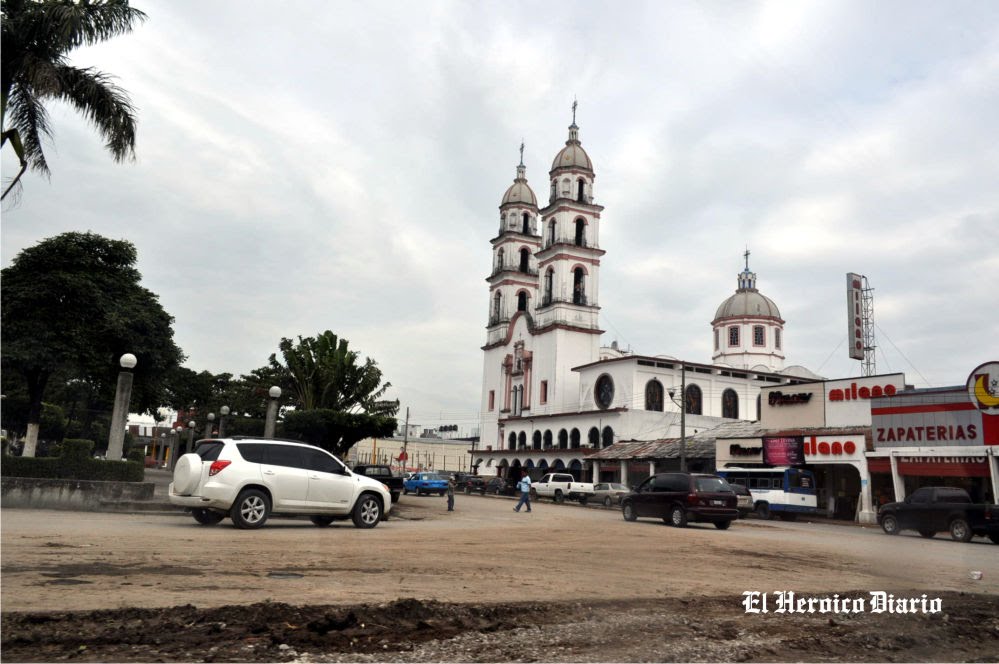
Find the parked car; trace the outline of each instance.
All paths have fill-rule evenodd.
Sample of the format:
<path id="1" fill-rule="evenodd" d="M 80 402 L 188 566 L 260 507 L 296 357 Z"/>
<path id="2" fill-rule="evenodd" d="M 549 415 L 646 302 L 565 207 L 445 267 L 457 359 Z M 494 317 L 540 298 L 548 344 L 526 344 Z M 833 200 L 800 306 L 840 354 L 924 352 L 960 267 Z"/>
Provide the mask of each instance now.
<path id="1" fill-rule="evenodd" d="M 388 515 L 392 505 L 389 489 L 377 480 L 353 473 L 335 456 L 317 447 L 300 443 L 238 437 L 200 441 L 193 453 L 182 454 L 175 465 L 173 481 L 168 488 L 169 501 L 173 504 L 190 508 L 195 521 L 203 525 L 216 525 L 228 515 L 237 528 L 250 529 L 262 527 L 271 514 L 309 516 L 316 526 L 329 526 L 334 520 L 350 518 L 358 528 L 372 528 Z"/>
<path id="2" fill-rule="evenodd" d="M 397 503 L 403 490 L 404 481 L 403 478 L 395 476 L 390 466 L 386 465 L 370 464 L 357 464 L 352 468 L 353 472 L 370 477 L 379 481 L 386 485 L 389 489 L 393 503 Z"/>
<path id="3" fill-rule="evenodd" d="M 474 492 L 485 493 L 485 488 L 487 483 L 486 478 L 475 475 L 468 475 L 456 482 L 456 490 L 462 491 L 466 494 L 470 494 Z"/>
<path id="4" fill-rule="evenodd" d="M 748 489 L 743 485 L 739 484 L 730 484 L 737 498 L 737 507 L 740 518 L 744 518 L 754 511 L 754 500 L 752 495 Z"/>
<path id="5" fill-rule="evenodd" d="M 515 478 L 493 477 L 486 484 L 483 493 L 498 495 L 517 495 L 517 481 Z"/>
<path id="6" fill-rule="evenodd" d="M 617 483 L 598 483 L 594 485 L 594 493 L 593 500 L 599 501 L 605 506 L 609 507 L 620 503 L 624 496 L 630 492 L 629 488 L 623 484 Z"/>
<path id="7" fill-rule="evenodd" d="M 923 537 L 932 538 L 937 532 L 949 531 L 953 540 L 967 542 L 975 535 L 986 536 L 994 543 L 999 544 L 999 505 L 974 504 L 966 490 L 953 487 L 923 487 L 908 495 L 903 502 L 888 503 L 880 508 L 877 519 L 886 534 L 895 535 L 906 529 L 917 530 Z"/>
<path id="8" fill-rule="evenodd" d="M 731 487 L 724 479 L 713 475 L 681 473 L 658 473 L 648 478 L 622 500 L 622 512 L 625 520 L 634 521 L 640 517 L 656 517 L 676 527 L 684 527 L 691 521 L 712 523 L 719 529 L 726 530 L 739 515 L 736 496 Z"/>
<path id="9" fill-rule="evenodd" d="M 407 494 L 411 492 L 419 496 L 428 493 L 436 493 L 443 496 L 447 489 L 448 479 L 443 475 L 432 472 L 419 472 L 404 481 L 403 493 Z"/>

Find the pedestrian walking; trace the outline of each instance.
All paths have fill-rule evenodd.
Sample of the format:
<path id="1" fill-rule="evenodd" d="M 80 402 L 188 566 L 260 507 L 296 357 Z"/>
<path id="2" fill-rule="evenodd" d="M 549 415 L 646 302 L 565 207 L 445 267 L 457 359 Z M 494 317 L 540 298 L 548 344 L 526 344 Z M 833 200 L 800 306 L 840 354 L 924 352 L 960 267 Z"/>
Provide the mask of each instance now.
<path id="1" fill-rule="evenodd" d="M 520 508 L 526 505 L 526 511 L 530 513 L 532 511 L 531 507 L 530 498 L 531 479 L 528 474 L 527 470 L 522 470 L 522 476 L 517 486 L 521 493 L 520 499 L 517 505 L 514 509 L 515 512 L 520 512 Z"/>
<path id="2" fill-rule="evenodd" d="M 447 511 L 454 511 L 454 503 L 455 481 L 454 475 L 449 475 L 446 493 L 447 499 Z"/>

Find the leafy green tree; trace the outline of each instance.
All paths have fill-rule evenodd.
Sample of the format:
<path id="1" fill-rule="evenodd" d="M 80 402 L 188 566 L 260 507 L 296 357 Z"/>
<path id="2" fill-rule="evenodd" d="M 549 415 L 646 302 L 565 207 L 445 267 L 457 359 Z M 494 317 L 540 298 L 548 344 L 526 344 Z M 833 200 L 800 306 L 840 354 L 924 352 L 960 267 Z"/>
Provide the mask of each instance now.
<path id="1" fill-rule="evenodd" d="M 374 360 L 367 358 L 363 365 L 358 363 L 359 353 L 349 350 L 349 341 L 327 330 L 316 337 L 298 337 L 298 343 L 283 337 L 279 345 L 283 363 L 279 362 L 275 353 L 270 356 L 270 365 L 276 369 L 284 368 L 291 382 L 293 402 L 297 409 L 308 410 L 322 408 L 342 412 L 365 412 L 373 414 L 394 415 L 398 408 L 398 402 L 378 401 L 392 384 L 381 385 L 382 375 Z"/>
<path id="2" fill-rule="evenodd" d="M 126 241 L 112 240 L 90 233 L 63 233 L 22 251 L 2 273 L 3 286 L 2 313 L 4 339 L 0 351 L 3 373 L 12 372 L 22 380 L 29 404 L 25 450 L 30 457 L 35 447 L 43 397 L 52 375 L 63 375 L 90 383 L 100 393 L 114 395 L 121 355 L 129 351 L 139 358 L 134 373 L 131 408 L 135 412 L 151 411 L 162 404 L 162 378 L 182 361 L 182 353 L 173 341 L 172 318 L 162 308 L 156 295 L 141 286 L 134 245 Z"/>
<path id="3" fill-rule="evenodd" d="M 47 176 L 49 170 L 42 147 L 43 139 L 51 139 L 51 131 L 44 103 L 53 99 L 67 102 L 86 117 L 99 131 L 116 162 L 134 156 L 135 130 L 134 110 L 125 92 L 113 84 L 110 76 L 92 68 L 81 68 L 70 65 L 67 60 L 68 52 L 82 45 L 91 45 L 131 31 L 135 22 L 147 18 L 144 13 L 129 6 L 129 0 L 2 0 L 2 35 L 0 65 L 2 72 L 2 145 L 9 143 L 20 161 L 20 169 L 0 198 L 5 198 L 18 182 L 27 168 Z"/>
<path id="4" fill-rule="evenodd" d="M 324 448 L 341 456 L 353 445 L 367 436 L 389 436 L 396 428 L 395 416 L 400 402 L 381 399 L 391 384 L 382 382 L 382 374 L 375 361 L 368 357 L 361 363 L 359 353 L 349 349 L 349 342 L 327 330 L 316 337 L 298 337 L 298 342 L 282 337 L 279 348 L 283 362 L 279 362 L 277 353 L 270 356 L 270 367 L 284 372 L 286 383 L 290 384 L 290 404 L 295 410 L 284 415 L 284 432 Z"/>

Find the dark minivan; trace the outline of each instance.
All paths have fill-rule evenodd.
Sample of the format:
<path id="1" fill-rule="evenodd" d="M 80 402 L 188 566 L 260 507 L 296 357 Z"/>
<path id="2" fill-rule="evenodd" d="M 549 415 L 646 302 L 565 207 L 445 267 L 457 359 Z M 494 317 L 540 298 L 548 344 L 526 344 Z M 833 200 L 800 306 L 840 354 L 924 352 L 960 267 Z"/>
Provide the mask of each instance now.
<path id="1" fill-rule="evenodd" d="M 736 495 L 726 480 L 714 475 L 681 473 L 658 473 L 645 480 L 631 493 L 622 499 L 622 510 L 625 520 L 634 521 L 640 517 L 656 517 L 676 527 L 685 527 L 689 521 L 713 523 L 718 529 L 727 529 L 732 521 L 739 517 Z"/>

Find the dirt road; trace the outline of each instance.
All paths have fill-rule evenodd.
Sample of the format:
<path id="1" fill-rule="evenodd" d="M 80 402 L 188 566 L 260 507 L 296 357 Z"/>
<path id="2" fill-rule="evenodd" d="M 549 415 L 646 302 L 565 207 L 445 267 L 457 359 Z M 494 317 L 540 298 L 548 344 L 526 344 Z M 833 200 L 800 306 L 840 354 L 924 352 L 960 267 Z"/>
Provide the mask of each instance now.
<path id="1" fill-rule="evenodd" d="M 4 510 L 2 514 L 2 600 L 4 661 L 54 659 L 71 651 L 75 659 L 179 660 L 450 661 L 644 661 L 660 659 L 719 660 L 998 660 L 999 548 L 983 540 L 961 545 L 944 538 L 888 537 L 875 528 L 820 524 L 741 521 L 725 532 L 706 525 L 675 530 L 651 519 L 627 524 L 617 511 L 540 503 L 531 514 L 513 513 L 511 500 L 459 495 L 456 512 L 447 514 L 443 498 L 405 496 L 392 519 L 367 532 L 342 523 L 322 530 L 303 520 L 273 520 L 261 531 L 237 531 L 227 522 L 212 528 L 198 527 L 190 517 Z M 805 597 L 843 596 L 866 597 L 870 591 L 884 591 L 900 597 L 942 597 L 944 610 L 938 614 L 746 615 L 742 592 L 794 591 Z M 104 614 L 33 615 L 45 611 L 90 611 L 115 610 Z"/>

